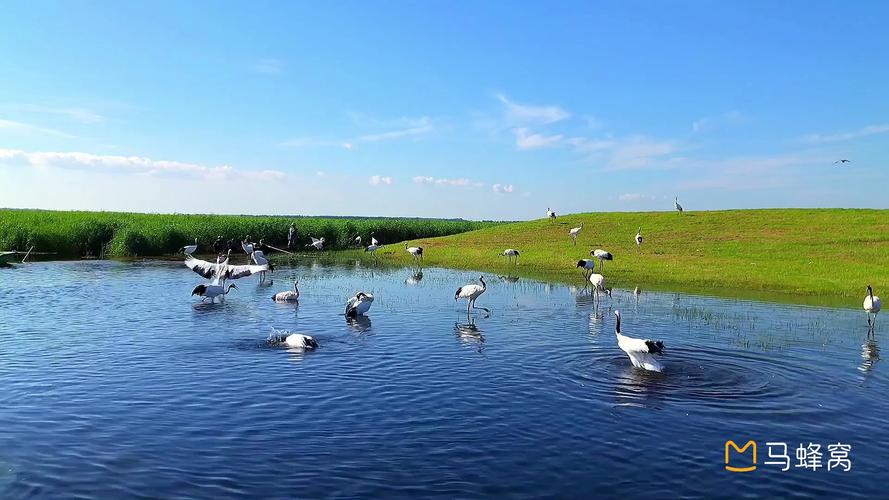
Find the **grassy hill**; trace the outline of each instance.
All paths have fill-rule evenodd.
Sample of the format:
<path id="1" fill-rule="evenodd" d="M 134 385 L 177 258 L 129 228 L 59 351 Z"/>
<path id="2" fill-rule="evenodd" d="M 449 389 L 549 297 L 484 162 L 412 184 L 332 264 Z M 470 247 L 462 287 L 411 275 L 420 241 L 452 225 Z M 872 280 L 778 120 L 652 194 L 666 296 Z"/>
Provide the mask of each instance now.
<path id="1" fill-rule="evenodd" d="M 607 263 L 604 272 L 608 286 L 695 290 L 721 295 L 762 296 L 769 293 L 785 295 L 787 299 L 805 302 L 814 297 L 863 297 L 865 287 L 869 282 L 884 296 L 889 295 L 889 210 L 829 209 L 763 209 L 698 212 L 590 213 L 561 216 L 555 222 L 547 219 L 501 225 L 447 237 L 413 240 L 426 249 L 426 265 L 470 269 L 541 279 L 580 283 L 576 262 L 582 258 L 590 258 L 590 249 L 601 248 L 614 253 L 614 261 Z M 507 248 L 515 248 L 521 252 L 518 266 L 513 267 L 497 254 Z M 386 257 L 407 263 L 411 257 L 399 248 L 388 247 Z M 585 226 L 580 233 L 577 246 L 572 244 L 567 231 L 583 222 Z M 640 253 L 633 240 L 640 225 L 645 239 Z"/>

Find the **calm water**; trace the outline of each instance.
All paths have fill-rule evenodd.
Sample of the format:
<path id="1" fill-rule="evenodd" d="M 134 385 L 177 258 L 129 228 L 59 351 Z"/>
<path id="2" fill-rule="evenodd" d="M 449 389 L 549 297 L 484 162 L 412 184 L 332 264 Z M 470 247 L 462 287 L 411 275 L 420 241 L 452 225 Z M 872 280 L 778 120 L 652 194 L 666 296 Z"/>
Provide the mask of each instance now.
<path id="1" fill-rule="evenodd" d="M 595 312 L 589 296 L 571 287 L 489 277 L 489 290 L 477 303 L 494 311 L 468 322 L 464 303 L 454 305 L 453 291 L 479 274 L 428 268 L 419 282 L 408 271 L 316 266 L 277 270 L 272 287 L 258 287 L 256 279 L 242 280 L 223 305 L 200 304 L 188 294 L 201 279 L 178 263 L 35 263 L 0 272 L 0 497 L 218 497 L 519 496 L 574 497 L 594 495 L 625 496 L 822 495 L 875 498 L 885 495 L 889 378 L 877 344 L 865 344 L 865 313 L 857 309 L 825 309 L 644 292 L 638 299 L 620 289 Z M 750 474 L 734 474 L 723 470 L 725 439 L 759 441 L 760 463 L 766 455 L 765 441 L 787 441 L 792 461 L 798 443 L 820 443 L 827 463 L 827 444 L 852 444 L 850 472 L 762 466 Z M 668 348 L 664 374 L 636 372 L 616 345 L 610 308 L 623 310 L 625 333 L 662 339 Z M 309 333 L 319 341 L 320 350 L 303 355 L 263 343 L 273 327 Z M 349 323 L 341 314 L 344 300 L 361 288 L 377 296 L 367 320 Z M 288 287 L 298 275 L 303 296 L 298 307 L 273 303 L 269 296 Z M 885 339 L 887 328 L 878 324 L 876 342 Z"/>

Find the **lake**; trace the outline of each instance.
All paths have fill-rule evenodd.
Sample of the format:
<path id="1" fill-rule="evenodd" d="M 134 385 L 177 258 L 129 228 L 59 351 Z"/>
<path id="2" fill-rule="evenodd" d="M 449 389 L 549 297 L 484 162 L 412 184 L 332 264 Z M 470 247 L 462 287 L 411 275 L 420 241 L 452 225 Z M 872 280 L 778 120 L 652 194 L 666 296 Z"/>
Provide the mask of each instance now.
<path id="1" fill-rule="evenodd" d="M 583 289 L 487 275 L 488 290 L 476 303 L 493 311 L 467 317 L 465 302 L 454 304 L 454 291 L 480 274 L 429 268 L 418 281 L 410 269 L 380 269 L 351 265 L 278 268 L 272 287 L 258 286 L 258 278 L 241 279 L 223 304 L 203 304 L 189 293 L 202 279 L 177 262 L 98 262 L 38 262 L 0 271 L 0 498 L 248 497 L 616 497 L 817 496 L 875 498 L 885 495 L 889 377 L 878 350 L 887 330 L 878 322 L 875 341 L 867 342 L 865 316 L 857 299 L 844 310 L 678 294 L 616 290 L 597 307 Z M 639 372 L 616 346 L 613 309 L 622 310 L 624 334 L 665 341 L 664 373 Z M 725 446 L 728 439 L 758 442 L 758 470 L 742 474 L 725 471 Z M 320 348 L 301 354 L 264 342 L 274 327 L 314 335 Z M 360 289 L 377 297 L 367 317 L 350 321 L 342 316 L 345 300 Z M 821 469 L 797 468 L 796 447 L 820 443 Z M 786 442 L 791 470 L 770 464 L 766 442 Z M 272 302 L 272 293 L 289 289 L 298 276 L 302 295 L 298 306 Z M 833 444 L 849 445 L 850 470 L 827 467 Z"/>

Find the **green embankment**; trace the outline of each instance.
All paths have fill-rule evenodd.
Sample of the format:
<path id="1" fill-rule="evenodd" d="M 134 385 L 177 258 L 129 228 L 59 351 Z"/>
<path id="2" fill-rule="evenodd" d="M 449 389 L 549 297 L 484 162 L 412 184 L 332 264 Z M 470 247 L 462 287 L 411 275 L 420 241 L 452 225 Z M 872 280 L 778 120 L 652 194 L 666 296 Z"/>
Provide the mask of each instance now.
<path id="1" fill-rule="evenodd" d="M 327 248 L 345 248 L 351 246 L 355 235 L 361 235 L 366 241 L 371 231 L 381 241 L 398 241 L 407 239 L 444 236 L 491 226 L 497 223 L 456 220 L 401 218 L 353 218 L 161 214 L 0 209 L 0 250 L 25 250 L 33 244 L 38 252 L 54 252 L 58 258 L 75 258 L 104 255 L 113 257 L 160 256 L 173 253 L 196 238 L 202 246 L 198 252 L 212 252 L 211 245 L 217 236 L 238 241 L 248 234 L 256 241 L 263 237 L 269 245 L 286 246 L 289 223 L 296 222 L 300 247 L 310 241 L 308 237 L 325 238 Z"/>
<path id="2" fill-rule="evenodd" d="M 889 210 L 829 209 L 762 209 L 700 212 L 590 213 L 561 216 L 556 221 L 544 220 L 506 224 L 452 236 L 410 241 L 425 247 L 425 265 L 479 270 L 505 275 L 580 283 L 576 262 L 582 258 L 590 258 L 590 249 L 601 248 L 614 253 L 614 261 L 607 262 L 604 271 L 608 286 L 671 289 L 706 292 L 721 295 L 761 297 L 770 294 L 782 295 L 785 300 L 820 303 L 837 301 L 821 300 L 817 297 L 863 297 L 865 287 L 869 282 L 886 296 L 889 292 Z M 517 248 L 521 253 L 517 266 L 511 266 L 497 254 L 507 248 Z M 385 258 L 408 263 L 411 255 L 396 250 Z M 568 235 L 569 229 L 577 226 L 585 224 L 574 247 Z M 645 239 L 640 253 L 633 240 L 640 225 Z"/>

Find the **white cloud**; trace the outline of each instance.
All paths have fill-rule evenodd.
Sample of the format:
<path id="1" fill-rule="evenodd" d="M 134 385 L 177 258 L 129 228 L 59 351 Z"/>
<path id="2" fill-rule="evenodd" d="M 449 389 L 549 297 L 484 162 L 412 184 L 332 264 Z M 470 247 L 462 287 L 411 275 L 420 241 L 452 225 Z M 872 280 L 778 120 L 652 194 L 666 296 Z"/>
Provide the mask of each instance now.
<path id="1" fill-rule="evenodd" d="M 513 193 L 515 187 L 511 184 L 498 184 L 492 184 L 492 191 L 497 194 Z"/>
<path id="2" fill-rule="evenodd" d="M 76 136 L 54 129 L 41 127 L 17 121 L 0 119 L 0 130 L 10 130 L 28 134 L 50 135 L 51 136 L 66 138 L 76 138 Z"/>
<path id="3" fill-rule="evenodd" d="M 372 185 L 378 185 L 382 184 L 387 185 L 392 185 L 393 181 L 392 177 L 375 175 L 370 177 L 369 182 Z"/>
<path id="4" fill-rule="evenodd" d="M 553 123 L 564 120 L 571 117 L 570 113 L 559 107 L 554 105 L 540 106 L 521 104 L 511 101 L 505 96 L 498 93 L 495 97 L 505 106 L 506 110 L 507 119 L 513 123 L 522 124 L 529 123 L 546 124 Z"/>
<path id="5" fill-rule="evenodd" d="M 826 134 L 821 134 L 817 133 L 808 135 L 800 138 L 800 141 L 812 144 L 820 144 L 825 143 L 840 142 L 859 138 L 874 135 L 889 133 L 889 124 L 879 124 L 875 125 L 870 125 L 851 131 L 838 132 Z"/>
<path id="6" fill-rule="evenodd" d="M 285 62 L 279 59 L 271 58 L 262 58 L 251 65 L 249 68 L 258 73 L 273 76 L 279 75 L 283 73 L 286 66 Z"/>
<path id="7" fill-rule="evenodd" d="M 561 135 L 546 136 L 541 134 L 532 133 L 526 128 L 518 128 L 514 130 L 517 149 L 522 150 L 539 149 L 560 146 L 563 142 L 564 137 Z"/>
<path id="8" fill-rule="evenodd" d="M 221 180 L 242 178 L 268 180 L 281 179 L 286 176 L 283 172 L 274 170 L 245 171 L 236 169 L 228 165 L 210 166 L 183 162 L 151 159 L 146 157 L 128 156 L 101 155 L 79 152 L 27 152 L 20 150 L 0 149 L 0 162 L 7 164 L 21 164 L 37 168 L 54 168 L 113 173 L 126 173 L 151 176 L 175 176 L 192 178 Z"/>
<path id="9" fill-rule="evenodd" d="M 455 179 L 438 178 L 427 176 L 413 176 L 413 182 L 419 184 L 440 185 L 458 187 L 480 187 L 484 184 L 464 178 Z"/>

